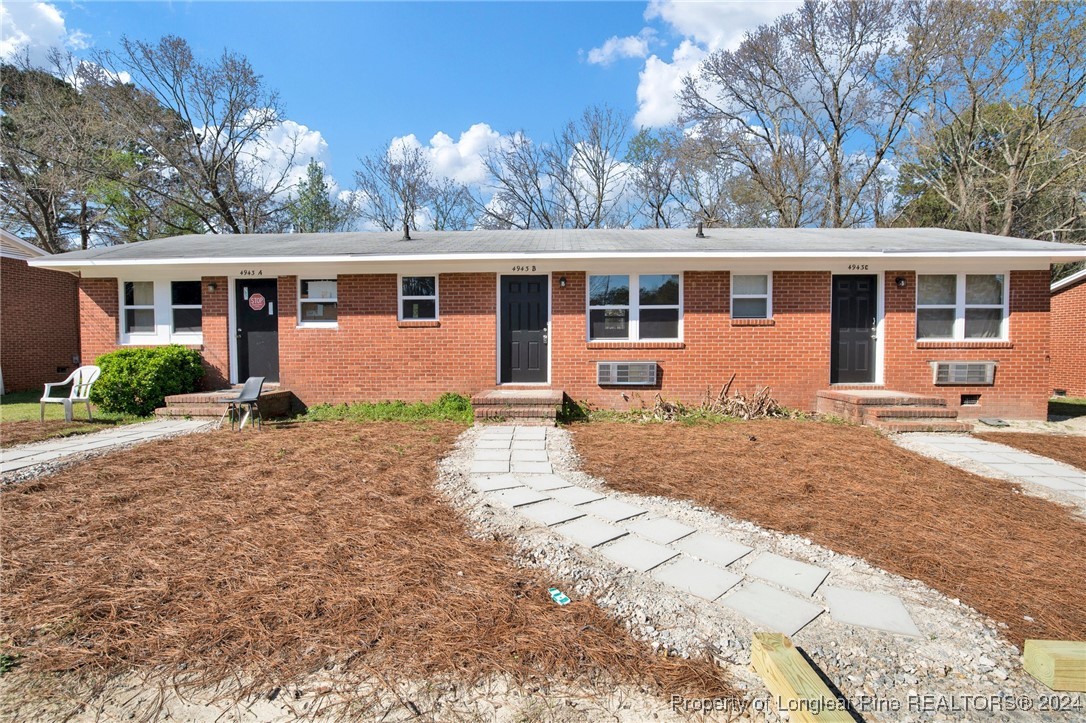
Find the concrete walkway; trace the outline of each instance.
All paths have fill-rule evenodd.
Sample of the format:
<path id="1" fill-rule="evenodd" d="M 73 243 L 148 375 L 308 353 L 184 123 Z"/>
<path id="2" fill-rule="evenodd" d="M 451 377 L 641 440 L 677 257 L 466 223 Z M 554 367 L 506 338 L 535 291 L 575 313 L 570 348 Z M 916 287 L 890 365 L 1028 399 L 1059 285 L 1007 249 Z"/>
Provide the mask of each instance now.
<path id="1" fill-rule="evenodd" d="M 118 426 L 94 433 L 74 435 L 58 439 L 18 446 L 0 450 L 0 474 L 6 474 L 40 465 L 64 462 L 68 458 L 107 451 L 114 447 L 122 447 L 153 440 L 212 428 L 216 422 L 211 420 L 167 419 L 138 424 Z"/>
<path id="2" fill-rule="evenodd" d="M 642 508 L 611 495 L 575 485 L 554 473 L 547 451 L 547 427 L 487 427 L 478 438 L 470 474 L 475 489 L 502 508 L 548 528 L 571 543 L 588 548 L 622 568 L 647 575 L 664 584 L 725 607 L 767 629 L 793 635 L 825 611 L 838 623 L 912 636 L 921 634 L 901 600 L 895 596 L 849 589 L 826 583 L 829 570 L 748 546 L 665 517 L 654 517 Z"/>
<path id="3" fill-rule="evenodd" d="M 973 437 L 969 435 L 910 433 L 896 436 L 895 441 L 901 446 L 976 474 L 1015 482 L 1051 497 L 1074 503 L 1086 512 L 1086 472 L 1066 464 L 1006 445 Z"/>

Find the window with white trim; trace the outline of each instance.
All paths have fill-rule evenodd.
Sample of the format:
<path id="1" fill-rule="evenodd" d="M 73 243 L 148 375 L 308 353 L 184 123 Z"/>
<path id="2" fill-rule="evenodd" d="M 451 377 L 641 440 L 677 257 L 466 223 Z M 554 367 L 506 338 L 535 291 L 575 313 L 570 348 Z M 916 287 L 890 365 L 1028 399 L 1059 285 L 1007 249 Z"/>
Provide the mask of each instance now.
<path id="1" fill-rule="evenodd" d="M 153 335 L 157 333 L 155 312 L 154 281 L 126 281 L 123 285 L 123 333 L 127 335 L 132 334 L 144 334 Z"/>
<path id="2" fill-rule="evenodd" d="M 731 319 L 772 319 L 772 274 L 733 274 L 731 278 Z"/>
<path id="3" fill-rule="evenodd" d="M 170 281 L 171 291 L 171 333 L 202 333 L 202 285 L 200 280 L 194 281 Z"/>
<path id="4" fill-rule="evenodd" d="M 588 280 L 588 340 L 602 340 L 675 341 L 680 338 L 681 308 L 681 276 L 677 274 L 589 275 Z M 631 295 L 631 288 L 637 292 Z"/>
<path id="5" fill-rule="evenodd" d="M 399 318 L 406 321 L 425 320 L 433 321 L 438 319 L 438 281 L 437 276 L 401 276 L 399 290 Z"/>
<path id="6" fill-rule="evenodd" d="M 335 327 L 338 322 L 337 279 L 299 279 L 299 296 L 298 325 L 310 327 Z"/>
<path id="7" fill-rule="evenodd" d="M 1007 291 L 1005 274 L 923 274 L 917 276 L 916 333 L 919 340 L 979 340 L 990 339 L 1003 340 L 1007 338 Z"/>

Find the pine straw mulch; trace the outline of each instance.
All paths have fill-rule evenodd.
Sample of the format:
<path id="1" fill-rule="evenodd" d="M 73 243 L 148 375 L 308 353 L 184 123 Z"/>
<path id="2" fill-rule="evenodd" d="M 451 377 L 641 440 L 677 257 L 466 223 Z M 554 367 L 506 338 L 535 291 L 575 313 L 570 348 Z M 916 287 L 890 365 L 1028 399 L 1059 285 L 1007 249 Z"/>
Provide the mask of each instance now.
<path id="1" fill-rule="evenodd" d="M 147 672 L 197 688 L 232 682 L 236 696 L 282 685 L 336 661 L 337 675 L 396 681 L 446 675 L 468 682 L 503 673 L 525 684 L 561 680 L 608 686 L 616 682 L 641 683 L 658 692 L 721 696 L 734 693 L 723 672 L 709 660 L 680 660 L 657 656 L 593 603 L 581 600 L 560 608 L 549 599 L 547 586 L 561 582 L 515 565 L 505 542 L 472 538 L 460 518 L 435 490 L 436 465 L 464 427 L 451 423 L 416 424 L 340 422 L 269 426 L 261 433 L 214 432 L 152 443 L 76 465 L 48 478 L 12 486 L 0 494 L 4 524 L 0 642 L 18 655 L 23 673 L 86 673 L 101 679 L 128 671 Z"/>
<path id="2" fill-rule="evenodd" d="M 900 448 L 871 429 L 809 421 L 769 420 L 705 425 L 587 423 L 573 426 L 574 439 L 587 471 L 623 492 L 688 499 L 717 511 L 783 532 L 802 535 L 835 551 L 860 557 L 888 571 L 921 581 L 1007 625 L 1006 636 L 1020 647 L 1025 638 L 1086 639 L 1086 586 L 1076 583 L 1086 545 L 1086 524 L 1065 507 L 1020 492 L 1010 483 L 982 478 Z"/>
<path id="3" fill-rule="evenodd" d="M 0 448 L 6 448 L 14 446 L 74 435 L 96 432 L 110 428 L 113 424 L 92 422 L 66 422 L 62 420 L 51 420 L 43 423 L 35 421 L 9 421 L 0 423 Z"/>
<path id="4" fill-rule="evenodd" d="M 1059 461 L 1086 471 L 1086 436 L 1061 435 L 1018 432 L 993 432 L 991 433 L 977 433 L 973 435 L 983 440 L 1003 444 Z"/>

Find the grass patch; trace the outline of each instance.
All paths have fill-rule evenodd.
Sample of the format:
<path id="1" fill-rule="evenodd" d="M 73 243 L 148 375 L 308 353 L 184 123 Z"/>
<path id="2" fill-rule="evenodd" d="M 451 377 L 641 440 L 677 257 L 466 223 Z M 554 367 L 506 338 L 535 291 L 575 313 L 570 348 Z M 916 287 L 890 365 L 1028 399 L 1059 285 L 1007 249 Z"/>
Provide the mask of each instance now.
<path id="1" fill-rule="evenodd" d="M 40 422 L 40 405 L 41 391 L 32 390 L 0 395 L 0 447 L 4 447 L 99 431 L 108 427 L 145 421 L 150 417 L 104 412 L 92 404 L 94 420 L 90 422 L 85 419 L 86 408 L 81 405 L 73 406 L 73 422 L 64 422 L 63 404 L 50 404 L 45 407 L 45 423 Z"/>
<path id="2" fill-rule="evenodd" d="M 921 581 L 1007 625 L 1006 635 L 1020 647 L 1025 638 L 1086 639 L 1086 586 L 1068 583 L 1068 571 L 1081 569 L 1081 555 L 1086 546 L 1086 524 L 1065 506 L 1022 494 L 1014 484 L 977 476 L 903 449 L 870 428 L 777 419 L 711 426 L 643 425 L 582 424 L 572 426 L 576 447 L 588 471 L 622 492 L 690 500 L 699 505 L 782 532 L 801 535 L 837 552 L 857 556 L 898 575 Z"/>
<path id="3" fill-rule="evenodd" d="M 1048 411 L 1049 416 L 1064 417 L 1075 417 L 1086 416 L 1086 398 L 1055 397 L 1049 400 Z"/>
<path id="4" fill-rule="evenodd" d="M 471 423 L 474 417 L 470 399 L 458 394 L 446 393 L 433 403 L 420 402 L 388 401 L 374 403 L 328 404 L 316 405 L 308 409 L 304 417 L 307 421 L 348 421 L 363 422 L 386 421 L 407 422 L 430 421 L 445 421 Z"/>
<path id="5" fill-rule="evenodd" d="M 498 676 L 527 687 L 567 681 L 604 694 L 620 683 L 643 684 L 666 700 L 672 693 L 705 698 L 734 695 L 725 675 L 710 659 L 690 660 L 659 656 L 590 600 L 555 606 L 546 588 L 573 589 L 569 583 L 540 570 L 517 567 L 507 542 L 472 536 L 459 515 L 434 488 L 437 461 L 447 453 L 465 425 L 443 422 L 362 424 L 331 422 L 270 425 L 261 433 L 240 435 L 225 430 L 150 443 L 86 462 L 0 492 L 4 521 L 0 639 L 19 660 L 18 671 L 4 677 L 9 697 L 24 707 L 13 719 L 41 719 L 29 695 L 58 680 L 110 678 L 132 672 L 152 675 L 145 689 L 176 684 L 195 691 L 214 687 L 238 697 L 306 681 L 316 670 L 336 690 L 359 691 L 363 682 L 455 679 L 469 684 Z"/>

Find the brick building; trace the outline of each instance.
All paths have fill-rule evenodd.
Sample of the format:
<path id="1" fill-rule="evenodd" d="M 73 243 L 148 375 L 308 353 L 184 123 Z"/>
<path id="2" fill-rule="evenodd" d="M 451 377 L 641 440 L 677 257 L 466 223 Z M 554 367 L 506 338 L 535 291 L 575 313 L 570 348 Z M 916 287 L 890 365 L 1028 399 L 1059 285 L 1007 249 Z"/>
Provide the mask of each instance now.
<path id="1" fill-rule="evenodd" d="M 45 383 L 62 379 L 79 364 L 79 319 L 77 298 L 78 278 L 73 274 L 28 266 L 28 260 L 49 258 L 47 252 L 0 229 L 0 388 L 5 392 L 41 389 Z"/>
<path id="2" fill-rule="evenodd" d="M 1051 375 L 1051 387 L 1055 393 L 1073 397 L 1086 398 L 1086 269 L 1051 285 L 1050 337 Z"/>
<path id="3" fill-rule="evenodd" d="M 598 407 L 628 407 L 663 397 L 695 402 L 735 374 L 734 388 L 748 391 L 767 384 L 782 404 L 810 410 L 824 390 L 883 390 L 936 396 L 964 416 L 1044 417 L 1049 393 L 1049 269 L 1052 262 L 1086 258 L 1083 247 L 933 229 L 707 229 L 701 237 L 692 229 L 417 232 L 407 241 L 395 233 L 300 234 L 178 237 L 60 255 L 33 264 L 81 272 L 82 355 L 89 360 L 120 345 L 178 343 L 200 347 L 215 387 L 256 375 L 279 381 L 306 403 L 385 399 L 429 400 L 449 390 L 469 394 L 496 388 L 550 388 Z"/>

